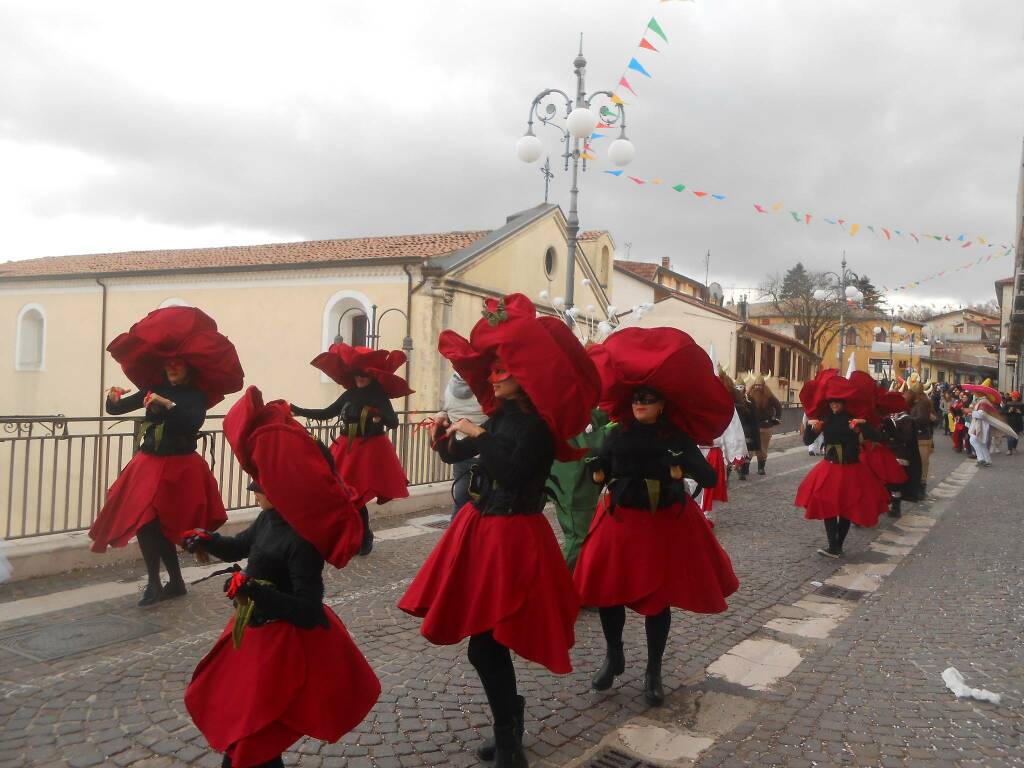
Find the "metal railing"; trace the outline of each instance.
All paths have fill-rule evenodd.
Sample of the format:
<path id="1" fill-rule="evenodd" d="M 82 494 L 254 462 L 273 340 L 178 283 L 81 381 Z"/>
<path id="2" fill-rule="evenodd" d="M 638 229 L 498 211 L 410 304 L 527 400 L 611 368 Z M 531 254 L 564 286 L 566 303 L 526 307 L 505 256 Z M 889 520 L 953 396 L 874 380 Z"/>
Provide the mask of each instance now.
<path id="1" fill-rule="evenodd" d="M 0 537 L 14 539 L 88 529 L 101 509 L 108 488 L 137 450 L 136 427 L 140 420 L 117 417 L 66 417 L 58 415 L 0 417 Z M 427 412 L 399 412 L 400 425 L 388 433 L 412 486 L 451 480 L 451 469 L 431 450 L 428 430 L 415 429 Z M 217 480 L 226 509 L 231 510 L 253 506 L 256 500 L 246 489 L 247 479 L 225 440 L 220 425 L 223 416 L 207 416 L 199 448 Z M 342 430 L 339 421 L 306 421 L 309 432 L 329 445 Z"/>

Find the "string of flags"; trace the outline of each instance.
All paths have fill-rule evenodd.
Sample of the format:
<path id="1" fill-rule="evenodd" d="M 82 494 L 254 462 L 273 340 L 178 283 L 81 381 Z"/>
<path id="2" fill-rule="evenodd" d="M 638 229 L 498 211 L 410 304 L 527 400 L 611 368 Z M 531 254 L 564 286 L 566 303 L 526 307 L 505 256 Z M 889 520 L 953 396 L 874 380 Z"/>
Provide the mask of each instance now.
<path id="1" fill-rule="evenodd" d="M 982 263 L 1002 258 L 1008 255 L 1014 250 L 1013 246 L 1000 245 L 1005 249 L 1002 253 L 991 253 L 980 256 L 951 269 L 946 269 L 908 283 L 892 287 L 882 286 L 883 293 L 893 293 L 911 289 L 917 287 L 926 282 L 972 268 Z"/>

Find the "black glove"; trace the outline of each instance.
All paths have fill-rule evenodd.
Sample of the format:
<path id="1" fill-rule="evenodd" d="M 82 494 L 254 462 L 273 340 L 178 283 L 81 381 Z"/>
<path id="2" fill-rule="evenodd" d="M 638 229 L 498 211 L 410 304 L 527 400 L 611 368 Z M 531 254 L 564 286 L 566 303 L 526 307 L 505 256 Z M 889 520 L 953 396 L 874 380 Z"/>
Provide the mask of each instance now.
<path id="1" fill-rule="evenodd" d="M 347 402 L 342 406 L 339 417 L 342 422 L 348 423 L 356 420 L 355 408 L 351 402 Z"/>
<path id="2" fill-rule="evenodd" d="M 220 534 L 208 532 L 204 529 L 191 529 L 183 534 L 181 545 L 185 550 L 191 553 L 195 553 L 197 549 L 204 548 L 204 543 L 214 541 L 220 538 Z"/>

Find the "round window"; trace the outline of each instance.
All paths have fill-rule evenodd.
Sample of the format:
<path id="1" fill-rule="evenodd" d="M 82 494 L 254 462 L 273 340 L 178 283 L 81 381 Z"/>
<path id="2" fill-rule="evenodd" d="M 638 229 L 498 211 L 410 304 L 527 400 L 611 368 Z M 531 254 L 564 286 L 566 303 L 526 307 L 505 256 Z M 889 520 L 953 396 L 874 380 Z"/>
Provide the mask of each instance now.
<path id="1" fill-rule="evenodd" d="M 544 257 L 544 269 L 546 274 L 549 279 L 553 278 L 555 272 L 557 261 L 556 251 L 554 247 L 549 247 L 546 251 Z"/>

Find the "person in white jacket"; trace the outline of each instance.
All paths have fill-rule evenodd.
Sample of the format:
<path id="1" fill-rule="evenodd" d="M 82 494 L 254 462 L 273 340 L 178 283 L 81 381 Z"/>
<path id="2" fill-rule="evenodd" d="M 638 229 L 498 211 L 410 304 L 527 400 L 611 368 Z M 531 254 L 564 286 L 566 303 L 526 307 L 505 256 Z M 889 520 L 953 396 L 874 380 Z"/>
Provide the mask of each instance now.
<path id="1" fill-rule="evenodd" d="M 458 373 L 454 373 L 446 386 L 443 410 L 450 422 L 454 423 L 463 418 L 467 419 L 475 424 L 480 424 L 487 419 L 470 387 Z M 470 469 L 477 459 L 472 458 L 453 463 L 453 485 L 452 489 L 453 501 L 452 518 L 469 500 Z M 463 439 L 464 435 L 457 433 L 455 439 Z"/>

